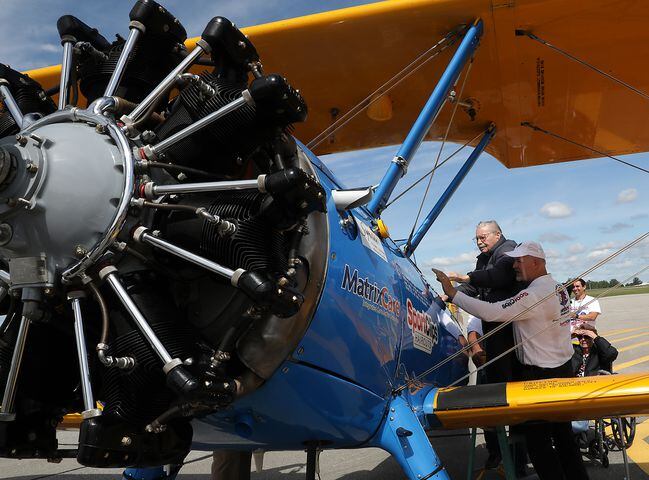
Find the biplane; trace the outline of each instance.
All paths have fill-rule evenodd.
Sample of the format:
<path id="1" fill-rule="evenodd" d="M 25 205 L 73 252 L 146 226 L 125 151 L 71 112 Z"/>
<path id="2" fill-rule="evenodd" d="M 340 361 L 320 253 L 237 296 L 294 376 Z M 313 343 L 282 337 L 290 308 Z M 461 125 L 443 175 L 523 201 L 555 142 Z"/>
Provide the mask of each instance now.
<path id="1" fill-rule="evenodd" d="M 225 17 L 208 18 L 202 36 L 190 40 L 179 19 L 153 0 L 137 0 L 131 10 L 128 36 L 110 43 L 95 29 L 69 14 L 59 19 L 63 64 L 23 73 L 1 66 L 0 91 L 5 107 L 0 118 L 0 277 L 6 318 L 0 337 L 0 455 L 13 458 L 74 458 L 87 466 L 143 468 L 182 463 L 190 448 L 248 450 L 308 449 L 307 478 L 313 479 L 317 450 L 377 446 L 392 454 L 410 480 L 449 478 L 427 437 L 426 430 L 649 412 L 649 382 L 644 374 L 499 385 L 496 390 L 466 385 L 467 360 L 458 341 L 440 319 L 444 306 L 411 256 L 480 154 L 487 151 L 509 168 L 649 151 L 649 134 L 644 124 L 649 105 L 637 102 L 632 109 L 620 108 L 620 102 L 649 89 L 649 72 L 634 67 L 631 60 L 649 58 L 644 26 L 649 18 L 649 7 L 638 1 L 391 0 L 247 28 L 242 32 Z M 380 216 L 423 140 L 476 144 L 463 167 L 413 235 L 402 243 L 393 240 Z M 401 144 L 379 185 L 345 189 L 317 155 Z M 78 449 L 59 449 L 54 428 L 66 412 L 82 411 Z"/>

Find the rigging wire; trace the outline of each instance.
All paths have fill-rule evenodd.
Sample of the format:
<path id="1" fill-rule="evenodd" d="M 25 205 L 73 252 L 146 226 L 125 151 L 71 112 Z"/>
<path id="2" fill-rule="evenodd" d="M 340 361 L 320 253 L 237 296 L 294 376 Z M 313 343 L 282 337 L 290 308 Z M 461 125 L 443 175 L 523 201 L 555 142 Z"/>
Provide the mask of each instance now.
<path id="1" fill-rule="evenodd" d="M 476 368 L 476 372 L 477 372 L 500 359 L 518 348 L 533 338 L 542 333 L 555 326 L 557 322 L 563 319 L 560 317 L 552 320 L 549 325 L 535 333 L 526 339 L 521 341 L 486 363 L 481 366 Z M 584 305 L 584 307 L 589 305 L 613 290 L 618 288 L 634 278 L 640 275 L 649 269 L 649 264 L 643 268 L 628 277 L 627 278 L 602 292 Z M 453 387 L 471 375 L 471 372 L 459 378 L 449 385 L 447 387 Z"/>
<path id="2" fill-rule="evenodd" d="M 473 342 L 469 342 L 465 347 L 446 357 L 430 368 L 418 375 L 395 390 L 394 393 L 396 394 L 409 387 L 413 383 L 433 372 L 471 349 L 478 341 Z M 576 277 L 576 278 L 582 278 L 586 277 L 591 273 L 610 261 L 638 244 L 649 237 L 649 231 L 635 239 L 600 261 Z M 480 342 L 487 339 L 510 324 L 524 314 L 535 308 L 543 302 L 552 297 L 553 294 L 549 294 L 515 316 L 499 325 L 492 330 L 481 337 Z M 573 282 L 569 280 L 563 284 L 564 289 Z"/>
<path id="3" fill-rule="evenodd" d="M 631 167 L 639 170 L 645 173 L 649 173 L 649 170 L 643 168 L 632 163 L 625 161 L 606 153 L 579 143 L 570 139 L 561 136 L 553 132 L 551 132 L 529 122 L 522 122 L 520 126 L 523 126 L 550 136 L 564 141 L 579 147 L 586 149 L 604 157 L 606 157 Z"/>
<path id="4" fill-rule="evenodd" d="M 388 93 L 403 81 L 413 74 L 431 60 L 439 55 L 456 42 L 460 35 L 468 28 L 464 25 L 461 30 L 455 30 L 450 32 L 441 39 L 434 45 L 421 54 L 405 67 L 371 93 L 348 111 L 331 125 L 325 129 L 305 145 L 311 150 L 315 149 L 318 146 L 327 138 L 332 135 L 354 118 L 365 109 L 374 103 L 383 95 Z"/>
<path id="5" fill-rule="evenodd" d="M 472 143 L 484 134 L 486 132 L 480 132 L 475 136 L 471 139 L 466 142 L 447 157 L 436 167 L 434 167 L 399 194 L 391 201 L 386 204 L 385 209 L 394 203 L 422 181 L 427 177 L 435 172 L 439 168 L 451 159 L 462 150 Z M 404 241 L 407 239 L 403 239 Z"/>
<path id="6" fill-rule="evenodd" d="M 434 175 L 432 173 L 429 178 L 427 186 L 421 202 L 414 222 L 405 247 L 405 251 L 409 251 L 411 246 L 411 242 L 422 210 L 429 191 L 432 180 Z M 453 109 L 443 138 L 437 155 L 433 169 L 433 173 L 438 166 L 442 151 L 447 140 L 455 116 L 459 106 L 460 101 L 456 101 L 453 106 Z M 473 65 L 474 57 L 472 56 L 462 83 L 459 95 L 456 97 L 461 100 L 465 86 Z"/>
<path id="7" fill-rule="evenodd" d="M 647 100 L 649 100 L 649 94 L 646 93 L 616 77 L 606 72 L 558 47 L 545 40 L 542 39 L 530 32 L 525 30 L 516 30 L 516 36 L 525 36 L 546 46 L 574 61 L 625 87 Z"/>

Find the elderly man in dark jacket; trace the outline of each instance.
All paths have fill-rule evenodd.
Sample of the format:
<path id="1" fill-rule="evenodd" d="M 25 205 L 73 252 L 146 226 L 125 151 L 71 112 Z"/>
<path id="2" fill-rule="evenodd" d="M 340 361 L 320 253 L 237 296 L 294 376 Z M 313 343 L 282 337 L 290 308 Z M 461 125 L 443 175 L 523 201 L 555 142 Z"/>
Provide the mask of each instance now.
<path id="1" fill-rule="evenodd" d="M 477 223 L 475 241 L 481 253 L 477 257 L 475 269 L 464 276 L 453 272 L 447 274 L 450 280 L 459 282 L 458 290 L 472 297 L 492 303 L 510 298 L 527 286 L 517 281 L 513 266 L 514 259 L 504 254 L 516 248 L 516 242 L 505 238 L 499 225 L 494 219 Z M 514 346 L 513 328 L 511 323 L 489 337 L 490 332 L 501 324 L 482 321 L 483 335 L 488 336 L 484 341 L 486 360 L 490 361 Z M 513 380 L 513 370 L 516 362 L 513 352 L 485 367 L 485 383 L 499 383 Z M 490 432 L 485 432 L 485 438 L 489 454 L 486 467 L 496 467 L 501 457 L 496 436 Z"/>

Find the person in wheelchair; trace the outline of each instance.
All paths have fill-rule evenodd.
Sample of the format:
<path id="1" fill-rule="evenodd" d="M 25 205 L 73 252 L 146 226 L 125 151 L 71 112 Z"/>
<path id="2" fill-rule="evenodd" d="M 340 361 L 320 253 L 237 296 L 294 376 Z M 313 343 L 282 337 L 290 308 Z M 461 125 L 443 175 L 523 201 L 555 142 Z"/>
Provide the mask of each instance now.
<path id="1" fill-rule="evenodd" d="M 608 373 L 612 373 L 612 364 L 618 355 L 618 350 L 609 343 L 606 339 L 598 335 L 597 330 L 592 324 L 582 323 L 573 331 L 572 336 L 578 340 L 580 344 L 574 345 L 574 353 L 572 359 L 572 365 L 574 374 L 579 377 L 597 375 L 603 370 Z"/>
<path id="2" fill-rule="evenodd" d="M 583 455 L 591 459 L 599 460 L 604 467 L 608 467 L 609 463 L 608 455 L 609 451 L 617 451 L 630 447 L 634 441 L 636 421 L 635 417 L 623 417 L 621 418 L 607 418 L 592 420 L 572 421 L 572 427 L 579 447 Z M 579 377 L 613 373 L 613 361 L 618 357 L 618 350 L 614 347 L 604 338 L 598 335 L 597 330 L 592 324 L 582 323 L 573 331 L 572 336 L 578 340 L 578 344 L 573 345 L 574 351 L 572 359 L 573 372 Z"/>

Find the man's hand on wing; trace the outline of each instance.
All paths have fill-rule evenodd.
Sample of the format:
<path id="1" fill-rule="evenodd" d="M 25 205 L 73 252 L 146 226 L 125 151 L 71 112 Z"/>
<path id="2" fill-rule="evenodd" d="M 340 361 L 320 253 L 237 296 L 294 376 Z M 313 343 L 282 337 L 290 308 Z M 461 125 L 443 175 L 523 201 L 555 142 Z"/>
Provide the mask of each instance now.
<path id="1" fill-rule="evenodd" d="M 435 274 L 437 279 L 440 283 L 444 292 L 448 297 L 448 301 L 452 301 L 454 297 L 458 290 L 452 285 L 451 281 L 447 275 L 443 271 L 433 268 L 432 270 Z"/>

